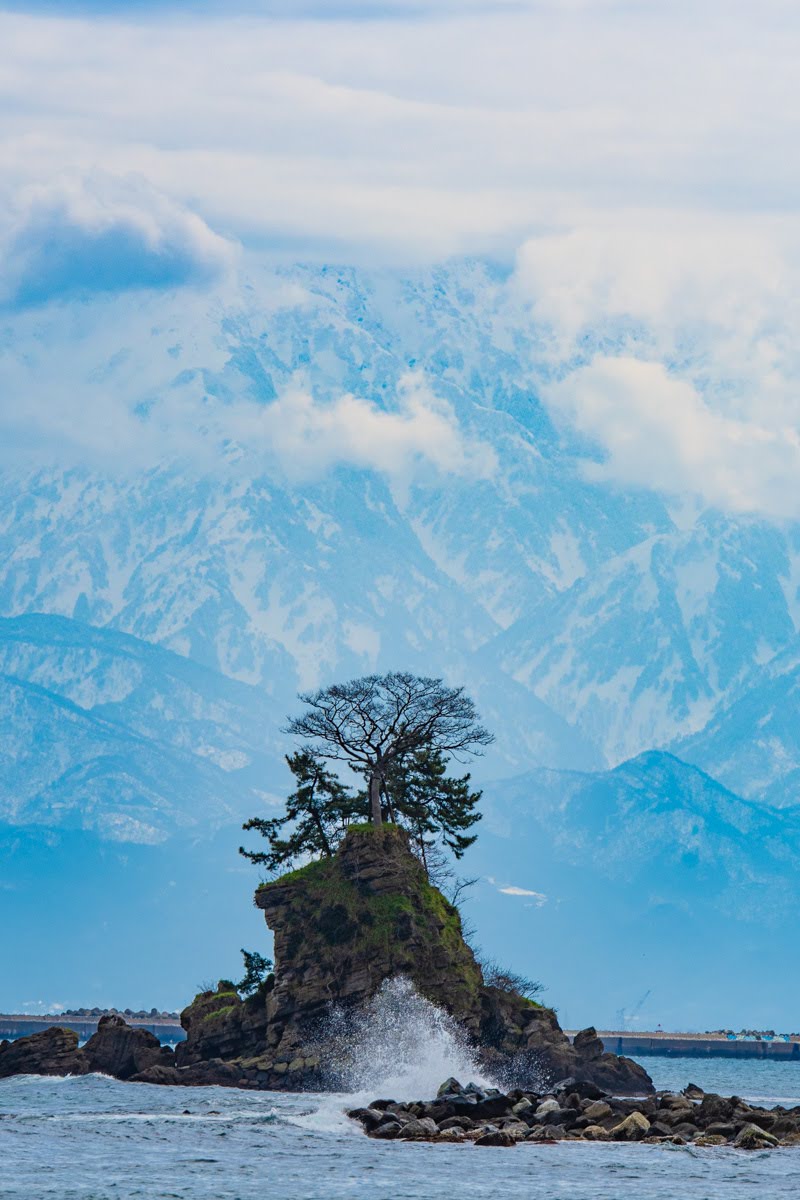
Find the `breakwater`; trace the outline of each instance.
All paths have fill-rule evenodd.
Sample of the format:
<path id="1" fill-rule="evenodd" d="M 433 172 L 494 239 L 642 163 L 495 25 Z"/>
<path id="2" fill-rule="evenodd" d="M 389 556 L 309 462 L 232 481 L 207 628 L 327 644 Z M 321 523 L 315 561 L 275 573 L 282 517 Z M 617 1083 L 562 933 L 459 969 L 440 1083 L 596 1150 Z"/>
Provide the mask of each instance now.
<path id="1" fill-rule="evenodd" d="M 599 1035 L 608 1051 L 615 1054 L 638 1058 L 652 1056 L 662 1057 L 759 1059 L 781 1061 L 800 1061 L 800 1041 L 741 1039 L 727 1039 L 723 1037 L 636 1033 L 601 1032 Z"/>
<path id="2" fill-rule="evenodd" d="M 82 1042 L 97 1032 L 98 1018 L 78 1018 L 67 1016 L 42 1017 L 14 1014 L 0 1014 L 0 1039 L 14 1040 L 44 1031 L 49 1028 L 56 1027 L 71 1029 L 78 1033 Z M 185 1039 L 186 1033 L 179 1024 L 155 1020 L 151 1021 L 128 1018 L 128 1023 L 136 1028 L 146 1030 L 152 1033 L 163 1043 L 174 1043 Z"/>

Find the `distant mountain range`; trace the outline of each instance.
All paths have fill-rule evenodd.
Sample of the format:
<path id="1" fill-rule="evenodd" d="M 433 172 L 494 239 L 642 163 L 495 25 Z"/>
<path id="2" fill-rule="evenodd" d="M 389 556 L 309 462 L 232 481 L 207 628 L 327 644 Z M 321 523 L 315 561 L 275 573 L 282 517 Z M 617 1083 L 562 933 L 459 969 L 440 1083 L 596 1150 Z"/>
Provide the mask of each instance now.
<path id="1" fill-rule="evenodd" d="M 738 1028 L 742 1013 L 769 1015 L 788 1033 L 799 1027 L 795 1000 L 800 970 L 791 952 L 791 933 L 800 904 L 800 814 L 778 812 L 735 796 L 703 772 L 663 752 L 647 752 L 610 771 L 590 773 L 539 770 L 487 787 L 485 817 L 466 869 L 483 877 L 468 907 L 483 945 L 549 986 L 545 999 L 558 1005 L 568 1026 L 595 1020 L 617 1029 L 645 996 L 637 1021 L 639 1028 L 710 1028 L 711 1015 Z"/>
<path id="2" fill-rule="evenodd" d="M 235 296 L 183 303 L 143 294 L 5 317 L 0 384 L 21 402 L 58 369 L 58 386 L 78 395 L 125 395 L 142 421 L 163 402 L 202 415 L 213 429 L 240 402 L 262 410 L 291 388 L 303 388 L 323 407 L 348 392 L 389 413 L 409 386 L 424 388 L 453 415 L 478 467 L 449 473 L 422 464 L 394 474 L 390 455 L 374 466 L 339 455 L 318 473 L 244 436 L 197 448 L 168 440 L 162 463 L 99 455 L 81 465 L 43 466 L 24 453 L 0 475 L 0 820 L 7 848 L 24 843 L 34 860 L 56 870 L 52 847 L 65 837 L 86 874 L 106 880 L 98 855 L 160 864 L 153 879 L 207 839 L 193 872 L 183 862 L 181 879 L 224 868 L 210 845 L 233 847 L 242 818 L 274 806 L 286 786 L 282 726 L 299 690 L 368 671 L 404 667 L 466 684 L 499 739 L 473 772 L 486 786 L 488 812 L 478 852 L 484 874 L 510 876 L 527 861 L 547 896 L 586 882 L 599 907 L 530 910 L 567 940 L 576 934 L 564 914 L 590 924 L 621 979 L 631 962 L 611 952 L 601 921 L 643 939 L 673 914 L 693 947 L 698 920 L 725 946 L 729 923 L 759 948 L 758 921 L 775 931 L 795 902 L 795 808 L 800 802 L 800 737 L 795 698 L 800 660 L 800 527 L 711 512 L 672 512 L 657 495 L 590 481 L 584 468 L 595 451 L 554 420 L 538 397 L 549 370 L 535 329 L 494 267 L 465 261 L 417 274 L 292 267 L 246 279 Z M 483 885 L 479 924 L 501 939 L 509 897 Z M 63 999 L 135 1005 L 136 997 L 85 992 L 77 984 Z M 518 813 L 514 839 L 500 833 L 504 805 Z M 146 997 L 175 1005 L 178 978 L 162 996 L 149 980 Z M 773 977 L 782 956 L 777 935 L 769 934 Z M 33 886 L 33 876 L 8 873 L 9 887 Z M 232 933 L 220 927 L 207 944 L 219 950 Z M 14 984 L 0 1008 L 23 1001 Z"/>

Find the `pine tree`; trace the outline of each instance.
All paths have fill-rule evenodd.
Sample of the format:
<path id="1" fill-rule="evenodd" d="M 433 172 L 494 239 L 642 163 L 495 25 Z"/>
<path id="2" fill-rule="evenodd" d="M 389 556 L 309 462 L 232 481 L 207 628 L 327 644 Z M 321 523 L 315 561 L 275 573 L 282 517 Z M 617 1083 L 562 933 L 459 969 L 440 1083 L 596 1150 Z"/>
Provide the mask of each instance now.
<path id="1" fill-rule="evenodd" d="M 235 985 L 236 989 L 244 995 L 251 995 L 257 991 L 265 984 L 269 975 L 273 968 L 273 961 L 255 951 L 248 951 L 242 948 L 241 953 L 243 957 L 245 972 L 243 979 Z"/>
<path id="2" fill-rule="evenodd" d="M 306 739 L 324 760 L 345 762 L 352 771 L 365 775 L 369 797 L 369 819 L 376 827 L 382 823 L 382 798 L 388 775 L 399 761 L 426 750 L 476 756 L 495 739 L 479 722 L 476 707 L 461 687 L 451 689 L 440 679 L 416 676 L 407 672 L 391 672 L 383 676 L 371 675 L 302 695 L 307 710 L 289 722 L 287 732 Z"/>
<path id="3" fill-rule="evenodd" d="M 288 797 L 284 816 L 275 819 L 253 818 L 242 826 L 245 831 L 256 830 L 268 840 L 269 850 L 252 852 L 240 846 L 240 853 L 254 863 L 264 865 L 270 872 L 290 864 L 298 857 L 311 855 L 329 857 L 334 853 L 348 823 L 356 813 L 356 800 L 336 776 L 327 770 L 320 758 L 306 747 L 285 758 L 297 784 L 297 789 Z M 282 832 L 288 825 L 290 831 L 283 837 Z"/>
<path id="4" fill-rule="evenodd" d="M 430 847 L 440 842 L 459 860 L 476 839 L 476 835 L 467 833 L 480 819 L 481 815 L 476 809 L 483 793 L 470 791 L 470 774 L 455 779 L 447 775 L 447 761 L 442 751 L 427 746 L 396 761 L 386 775 L 383 792 L 387 818 L 407 827 L 420 857 L 427 870 Z"/>

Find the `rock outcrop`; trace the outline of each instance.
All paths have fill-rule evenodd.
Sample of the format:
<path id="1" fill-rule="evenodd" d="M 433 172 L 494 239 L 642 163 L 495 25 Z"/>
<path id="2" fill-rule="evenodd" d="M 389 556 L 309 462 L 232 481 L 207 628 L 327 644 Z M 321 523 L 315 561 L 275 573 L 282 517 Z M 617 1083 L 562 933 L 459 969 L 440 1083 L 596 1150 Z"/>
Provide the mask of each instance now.
<path id="1" fill-rule="evenodd" d="M 167 1067 L 173 1065 L 173 1051 L 168 1047 L 162 1047 L 157 1037 L 145 1029 L 131 1027 L 120 1015 L 107 1015 L 99 1019 L 97 1031 L 87 1042 L 83 1049 L 91 1071 L 109 1075 L 122 1080 L 126 1080 L 157 1065 Z"/>
<path id="2" fill-rule="evenodd" d="M 147 1030 L 129 1026 L 122 1016 L 110 1015 L 100 1019 L 97 1031 L 83 1047 L 79 1047 L 79 1034 L 71 1029 L 54 1026 L 32 1035 L 0 1044 L 0 1078 L 21 1074 L 65 1076 L 95 1072 L 126 1080 L 157 1065 L 164 1069 L 171 1068 L 173 1053 L 169 1047 L 162 1047 L 156 1037 Z"/>
<path id="3" fill-rule="evenodd" d="M 606 1053 L 594 1030 L 584 1031 L 572 1045 L 559 1027 L 554 1011 L 522 997 L 484 984 L 480 967 L 463 937 L 459 913 L 427 879 L 402 830 L 389 826 L 352 828 L 336 856 L 312 863 L 258 889 L 255 898 L 275 936 L 276 969 L 258 996 L 244 1001 L 228 985 L 199 996 L 180 1017 L 188 1038 L 177 1050 L 177 1066 L 213 1072 L 212 1063 L 225 1064 L 226 1083 L 234 1062 L 241 1071 L 241 1085 L 300 1091 L 337 1085 L 327 1069 L 323 1027 L 333 1005 L 345 1012 L 364 1008 L 388 978 L 406 977 L 423 997 L 445 1010 L 467 1033 L 486 1069 L 510 1081 L 575 1077 L 629 1095 L 653 1091 L 648 1074 L 633 1061 Z"/>
<path id="4" fill-rule="evenodd" d="M 55 1026 L 15 1041 L 5 1042 L 0 1045 L 0 1078 L 26 1074 L 61 1076 L 87 1074 L 90 1068 L 87 1058 L 78 1047 L 79 1039 L 78 1033 L 70 1029 Z"/>
<path id="5" fill-rule="evenodd" d="M 423 998 L 447 1012 L 471 1044 L 483 1068 L 507 1086 L 547 1086 L 564 1079 L 586 1099 L 596 1099 L 605 1091 L 632 1096 L 654 1091 L 648 1074 L 635 1062 L 606 1053 L 594 1029 L 584 1030 L 571 1045 L 551 1010 L 517 994 L 485 984 L 480 967 L 463 936 L 459 913 L 429 881 L 400 828 L 351 827 L 336 855 L 313 863 L 259 888 L 255 898 L 275 936 L 275 971 L 253 995 L 243 1000 L 231 982 L 197 996 L 180 1017 L 187 1036 L 174 1055 L 146 1031 L 129 1027 L 122 1017 L 106 1016 L 82 1050 L 73 1032 L 55 1028 L 0 1048 L 0 1075 L 21 1073 L 76 1074 L 97 1071 L 135 1082 L 227 1086 L 296 1091 L 338 1088 L 343 1080 L 335 1071 L 333 1019 L 364 1012 L 386 981 L 404 977 Z"/>

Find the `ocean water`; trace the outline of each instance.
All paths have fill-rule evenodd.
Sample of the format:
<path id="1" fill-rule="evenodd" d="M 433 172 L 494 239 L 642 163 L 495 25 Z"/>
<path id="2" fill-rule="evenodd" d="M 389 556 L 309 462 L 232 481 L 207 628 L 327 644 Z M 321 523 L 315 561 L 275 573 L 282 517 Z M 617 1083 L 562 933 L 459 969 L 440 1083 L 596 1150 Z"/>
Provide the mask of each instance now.
<path id="1" fill-rule="evenodd" d="M 769 1200 L 800 1196 L 800 1149 L 747 1153 L 726 1149 L 577 1144 L 523 1145 L 510 1150 L 373 1142 L 344 1116 L 344 1110 L 368 1096 L 254 1093 L 214 1088 L 188 1089 L 122 1083 L 100 1076 L 62 1079 L 20 1077 L 0 1082 L 0 1196 L 15 1200 L 371 1200 L 517 1200 L 663 1200 L 667 1197 L 696 1200 Z M 647 1059 L 647 1066 L 660 1086 L 682 1086 L 689 1081 L 754 1098 L 800 1100 L 800 1065 L 753 1062 Z M 394 1086 L 411 1098 L 420 1078 L 399 1072 Z"/>
<path id="2" fill-rule="evenodd" d="M 507 1149 L 371 1141 L 344 1113 L 379 1096 L 407 1100 L 431 1097 L 447 1076 L 486 1083 L 460 1030 L 446 1014 L 418 995 L 407 979 L 387 980 L 365 1014 L 329 1029 L 345 1093 L 295 1095 L 210 1088 L 176 1088 L 122 1083 L 99 1075 L 62 1079 L 19 1077 L 0 1082 L 0 1196 L 20 1200 L 408 1200 L 663 1200 L 667 1197 L 696 1200 L 777 1200 L 800 1197 L 800 1149 L 746 1153 L 733 1150 L 585 1144 L 525 1145 Z M 659 1088 L 681 1088 L 690 1080 L 705 1088 L 771 1103 L 800 1103 L 800 1064 L 772 1064 L 756 1061 L 650 1058 L 644 1062 Z"/>

